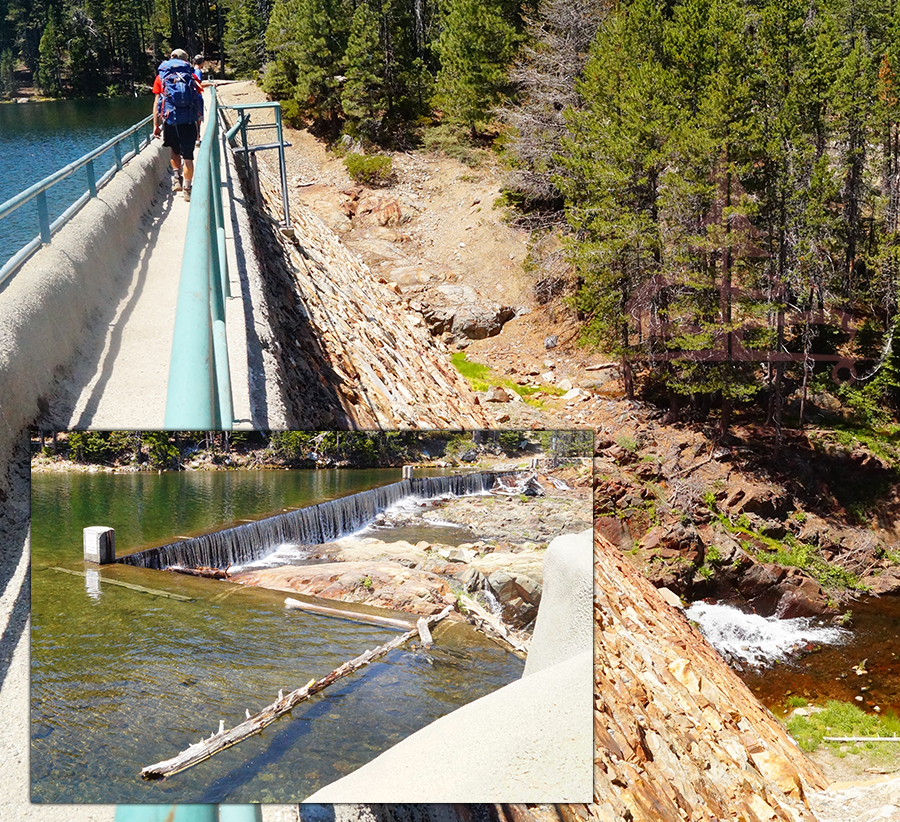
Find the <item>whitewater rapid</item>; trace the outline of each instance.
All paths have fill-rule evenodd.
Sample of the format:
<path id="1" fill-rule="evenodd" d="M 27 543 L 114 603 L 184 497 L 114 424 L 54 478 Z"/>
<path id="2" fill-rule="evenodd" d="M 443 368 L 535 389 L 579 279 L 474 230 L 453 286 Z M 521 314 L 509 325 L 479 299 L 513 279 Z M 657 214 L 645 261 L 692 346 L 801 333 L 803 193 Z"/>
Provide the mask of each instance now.
<path id="1" fill-rule="evenodd" d="M 840 644 L 850 638 L 850 631 L 834 627 L 816 626 L 811 618 L 780 619 L 745 613 L 730 605 L 695 602 L 684 611 L 687 618 L 697 623 L 704 636 L 723 657 L 739 660 L 754 667 L 768 666 L 778 661 L 785 661 L 794 652 L 806 644 Z"/>

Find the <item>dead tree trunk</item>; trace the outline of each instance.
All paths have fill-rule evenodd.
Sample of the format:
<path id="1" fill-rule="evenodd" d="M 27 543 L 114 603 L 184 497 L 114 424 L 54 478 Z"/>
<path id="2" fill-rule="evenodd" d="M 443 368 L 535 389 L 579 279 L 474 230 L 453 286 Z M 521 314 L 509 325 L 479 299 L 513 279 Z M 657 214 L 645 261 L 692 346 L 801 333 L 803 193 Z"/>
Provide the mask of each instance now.
<path id="1" fill-rule="evenodd" d="M 415 628 L 378 647 L 370 650 L 343 664 L 321 679 L 313 679 L 304 686 L 284 695 L 280 692 L 277 700 L 253 716 L 248 716 L 245 721 L 228 730 L 224 729 L 224 722 L 220 722 L 220 728 L 207 739 L 201 740 L 172 758 L 143 768 L 140 775 L 145 779 L 161 779 L 187 769 L 259 732 L 298 704 L 338 680 L 356 671 L 419 634 L 419 629 Z M 436 624 L 447 616 L 452 610 L 449 605 L 443 612 L 425 619 L 428 625 Z"/>
<path id="2" fill-rule="evenodd" d="M 499 619 L 491 614 L 476 601 L 470 597 L 462 595 L 460 601 L 467 611 L 467 618 L 476 628 L 497 641 L 505 648 L 521 658 L 526 658 L 528 649 L 527 644 L 520 641 L 513 637 Z"/>

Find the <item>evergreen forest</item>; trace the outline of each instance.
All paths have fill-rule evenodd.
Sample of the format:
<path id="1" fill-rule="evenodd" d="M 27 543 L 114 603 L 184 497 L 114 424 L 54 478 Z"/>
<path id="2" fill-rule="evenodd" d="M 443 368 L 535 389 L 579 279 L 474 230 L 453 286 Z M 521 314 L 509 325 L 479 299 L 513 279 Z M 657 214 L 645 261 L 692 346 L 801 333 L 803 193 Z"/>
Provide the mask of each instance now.
<path id="1" fill-rule="evenodd" d="M 155 64 L 174 46 L 207 53 L 218 76 L 254 77 L 281 106 L 288 120 L 332 141 L 343 135 L 370 150 L 413 147 L 493 150 L 508 169 L 506 199 L 520 224 L 533 231 L 532 268 L 538 299 L 564 301 L 580 325 L 582 340 L 619 358 L 627 394 L 658 402 L 678 414 L 716 411 L 724 433 L 736 409 L 752 408 L 774 426 L 802 424 L 815 397 L 827 390 L 867 426 L 894 424 L 900 414 L 900 338 L 897 322 L 900 275 L 900 2 L 882 0 L 385 0 L 0 0 L 0 83 L 8 97 L 27 71 L 48 96 L 128 93 L 151 80 Z"/>

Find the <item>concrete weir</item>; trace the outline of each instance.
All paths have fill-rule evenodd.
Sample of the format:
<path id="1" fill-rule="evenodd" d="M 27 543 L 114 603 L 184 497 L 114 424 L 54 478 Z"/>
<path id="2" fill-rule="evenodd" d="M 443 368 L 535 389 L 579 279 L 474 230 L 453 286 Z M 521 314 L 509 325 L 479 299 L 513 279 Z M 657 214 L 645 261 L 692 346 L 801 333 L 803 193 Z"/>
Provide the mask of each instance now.
<path id="1" fill-rule="evenodd" d="M 508 477 L 514 477 L 515 473 L 480 472 L 447 476 L 412 478 L 270 517 L 119 557 L 114 561 L 146 568 L 163 569 L 172 566 L 225 568 L 259 559 L 274 551 L 281 544 L 312 545 L 323 544 L 358 531 L 372 523 L 378 515 L 402 500 L 411 497 L 427 500 L 449 495 L 462 496 L 489 491 L 496 482 Z"/>
<path id="2" fill-rule="evenodd" d="M 168 151 L 157 141 L 127 163 L 54 237 L 51 244 L 42 248 L 0 287 L 0 385 L 4 386 L 0 403 L 0 440 L 24 428 L 45 413 L 62 377 L 75 365 L 94 326 L 110 321 L 98 307 L 116 301 L 128 286 L 132 272 L 126 262 L 134 247 L 143 241 L 139 227 L 166 172 Z M 0 450 L 7 452 L 7 444 L 0 441 Z"/>

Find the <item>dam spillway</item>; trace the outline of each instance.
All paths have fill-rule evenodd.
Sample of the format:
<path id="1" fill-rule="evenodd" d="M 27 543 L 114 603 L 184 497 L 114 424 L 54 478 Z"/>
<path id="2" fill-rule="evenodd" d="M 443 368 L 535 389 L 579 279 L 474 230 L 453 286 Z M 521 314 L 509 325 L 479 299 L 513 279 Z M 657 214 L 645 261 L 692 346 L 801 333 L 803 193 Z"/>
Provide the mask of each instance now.
<path id="1" fill-rule="evenodd" d="M 485 493 L 491 490 L 499 479 L 515 477 L 517 472 L 481 472 L 468 474 L 409 479 L 258 520 L 118 557 L 115 562 L 160 570 L 173 566 L 192 568 L 203 567 L 224 569 L 232 565 L 248 563 L 260 559 L 285 544 L 314 545 L 326 543 L 356 532 L 374 522 L 377 516 L 408 497 L 427 500 L 450 496 L 464 496 Z"/>

